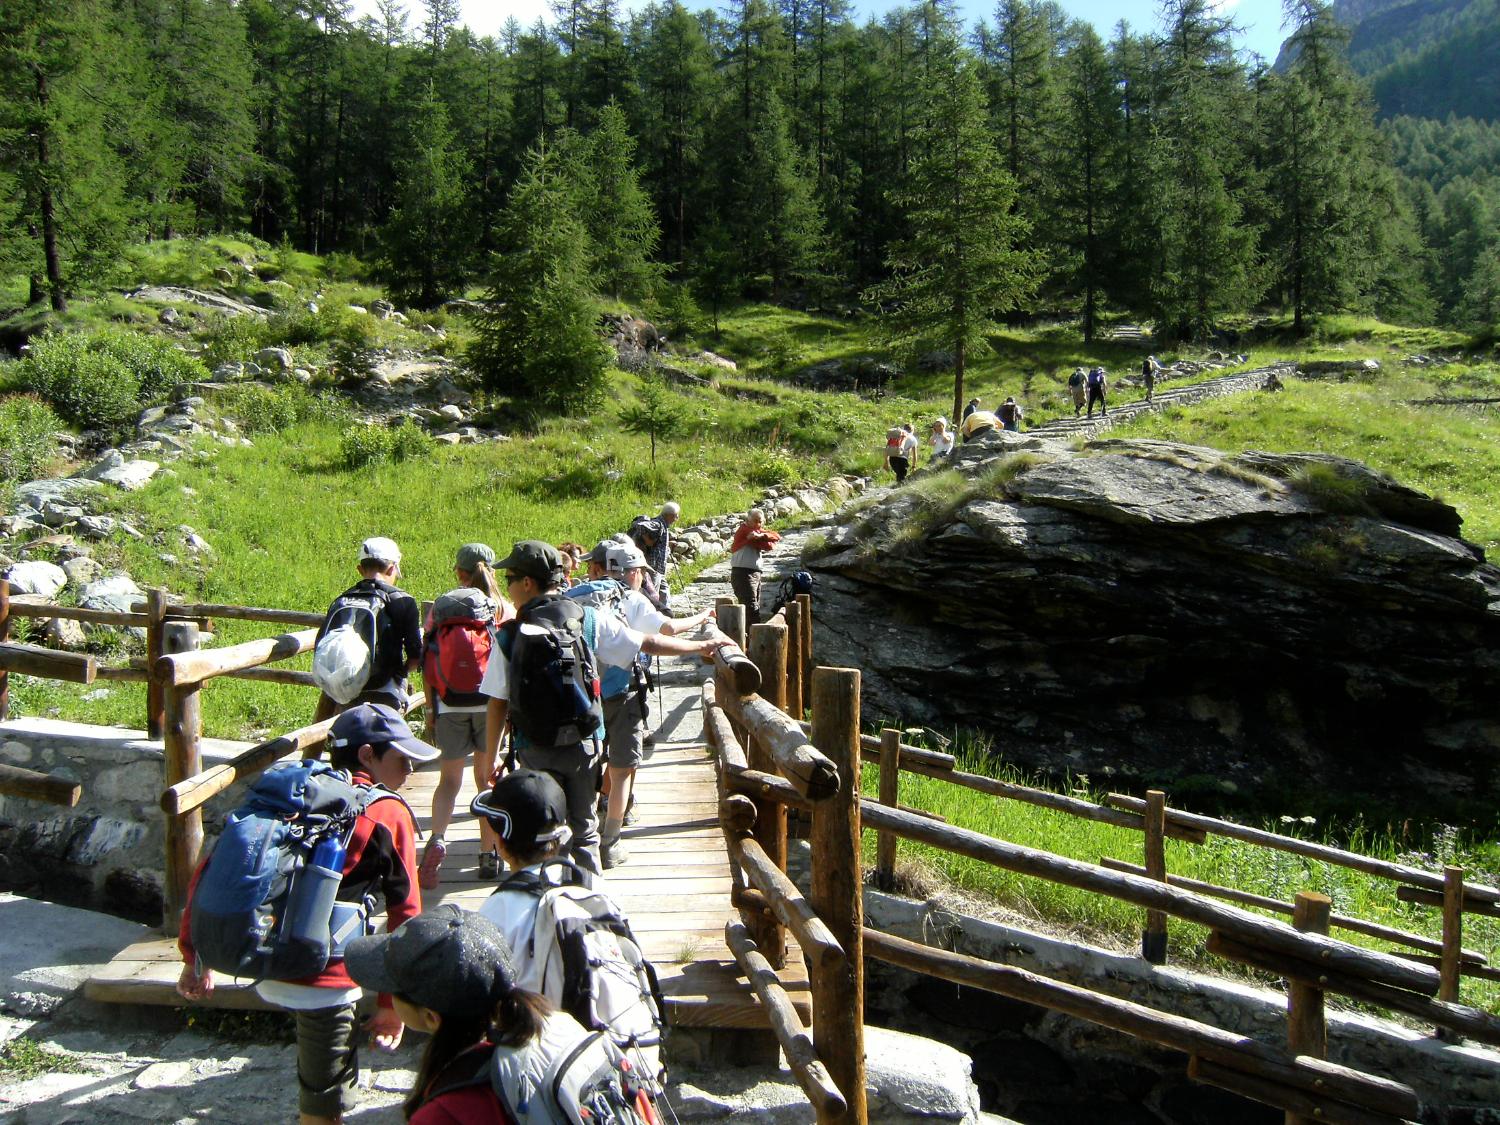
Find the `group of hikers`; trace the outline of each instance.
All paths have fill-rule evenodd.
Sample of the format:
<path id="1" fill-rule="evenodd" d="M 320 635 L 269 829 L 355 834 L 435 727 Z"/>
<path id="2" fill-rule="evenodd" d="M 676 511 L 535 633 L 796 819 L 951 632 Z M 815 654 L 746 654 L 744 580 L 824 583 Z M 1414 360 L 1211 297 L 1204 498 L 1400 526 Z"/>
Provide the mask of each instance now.
<path id="1" fill-rule="evenodd" d="M 1018 432 L 1024 412 L 1014 397 L 1008 397 L 992 412 L 983 407 L 982 399 L 976 396 L 966 404 L 959 427 L 959 436 L 965 443 L 995 429 Z M 1104 366 L 1096 365 L 1090 368 L 1075 367 L 1067 381 L 1073 404 L 1075 417 L 1086 410 L 1086 417 L 1093 418 L 1096 405 L 1102 417 L 1107 415 L 1108 372 Z M 887 432 L 883 455 L 883 467 L 894 475 L 896 483 L 902 483 L 910 471 L 918 467 L 919 443 L 912 424 L 908 422 L 892 426 Z M 931 464 L 951 453 L 955 444 L 955 437 L 946 418 L 939 417 L 930 424 Z M 1156 381 L 1163 367 L 1152 354 L 1143 360 L 1141 374 L 1146 403 L 1153 402 Z"/>
<path id="2" fill-rule="evenodd" d="M 182 996 L 199 1000 L 213 990 L 215 971 L 253 980 L 262 999 L 296 1014 L 300 1122 L 304 1125 L 338 1122 L 349 1108 L 358 1070 L 357 1002 L 365 989 L 380 997 L 364 1028 L 375 1047 L 394 1051 L 407 1027 L 432 1034 L 404 1111 L 418 1125 L 493 1122 L 657 1121 L 660 1012 L 651 971 L 601 875 L 627 861 L 621 830 L 633 821 L 633 775 L 649 750 L 649 656 L 710 656 L 724 638 L 689 639 L 711 611 L 673 618 L 667 584 L 668 538 L 680 509 L 671 503 L 592 549 L 522 539 L 502 559 L 485 543 L 465 543 L 454 556 L 455 588 L 435 599 L 424 619 L 415 598 L 399 588 L 402 551 L 389 537 L 366 538 L 357 550 L 358 581 L 332 602 L 314 647 L 314 678 L 323 691 L 319 714 L 331 718 L 328 759 L 284 764 L 263 772 L 194 876 L 179 933 Z M 468 808 L 480 825 L 479 879 L 500 882 L 476 913 L 448 904 L 423 913 L 421 892 L 437 888 L 448 854 L 447 835 L 466 767 L 479 790 Z M 732 562 L 736 593 L 758 604 L 760 557 L 778 539 L 757 510 L 735 536 Z M 439 771 L 427 838 L 418 859 L 416 817 L 399 792 L 416 767 L 434 761 Z M 425 739 L 407 725 L 408 676 L 421 669 L 425 697 Z M 377 901 L 384 899 L 385 933 L 375 936 Z"/>

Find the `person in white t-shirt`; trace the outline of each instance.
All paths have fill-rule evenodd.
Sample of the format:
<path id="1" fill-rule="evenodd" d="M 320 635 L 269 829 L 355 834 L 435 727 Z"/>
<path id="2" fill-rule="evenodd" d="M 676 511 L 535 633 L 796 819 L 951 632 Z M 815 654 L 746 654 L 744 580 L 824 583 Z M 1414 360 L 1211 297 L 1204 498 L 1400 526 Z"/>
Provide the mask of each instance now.
<path id="1" fill-rule="evenodd" d="M 948 429 L 948 424 L 945 418 L 939 417 L 932 423 L 931 432 L 932 457 L 934 461 L 938 458 L 948 455 L 953 450 L 955 442 L 953 432 Z"/>
<path id="2" fill-rule="evenodd" d="M 567 797 L 573 857 L 580 867 L 596 872 L 601 871 L 596 803 L 600 760 L 599 734 L 588 741 L 565 746 L 533 747 L 518 729 L 512 735 L 517 761 L 525 767 L 551 772 L 559 781 Z M 628 627 L 619 616 L 584 606 L 583 638 L 600 667 L 627 666 L 642 652 L 663 655 L 708 655 L 723 641 L 719 639 L 690 640 L 658 634 L 648 636 Z M 496 566 L 503 573 L 509 598 L 518 608 L 518 625 L 524 628 L 530 613 L 562 599 L 563 562 L 557 550 L 545 542 L 530 540 L 516 543 L 510 554 Z M 501 646 L 506 658 L 490 660 L 479 690 L 489 698 L 486 717 L 485 752 L 495 754 L 510 716 L 510 668 L 506 633 L 502 633 Z"/>

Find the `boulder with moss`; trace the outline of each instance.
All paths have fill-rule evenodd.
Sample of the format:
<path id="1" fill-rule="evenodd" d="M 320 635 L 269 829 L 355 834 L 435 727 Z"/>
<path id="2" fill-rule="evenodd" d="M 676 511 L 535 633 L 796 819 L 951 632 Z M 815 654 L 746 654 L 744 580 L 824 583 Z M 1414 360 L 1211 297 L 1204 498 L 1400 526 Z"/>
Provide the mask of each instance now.
<path id="1" fill-rule="evenodd" d="M 1344 795 L 1424 793 L 1425 812 L 1459 815 L 1467 802 L 1494 802 L 1500 791 L 1500 571 L 1460 535 L 1461 519 L 1450 506 L 1352 461 L 1315 454 L 1227 453 L 1155 440 L 1099 440 L 1080 447 L 1022 434 L 997 434 L 959 449 L 953 470 L 917 478 L 819 539 L 805 562 L 820 575 L 816 642 L 820 662 L 862 668 L 866 717 L 985 731 L 1007 760 L 1057 774 L 1087 774 L 1098 784 L 1161 784 L 1174 793 L 1293 795 L 1315 788 L 1333 805 Z"/>

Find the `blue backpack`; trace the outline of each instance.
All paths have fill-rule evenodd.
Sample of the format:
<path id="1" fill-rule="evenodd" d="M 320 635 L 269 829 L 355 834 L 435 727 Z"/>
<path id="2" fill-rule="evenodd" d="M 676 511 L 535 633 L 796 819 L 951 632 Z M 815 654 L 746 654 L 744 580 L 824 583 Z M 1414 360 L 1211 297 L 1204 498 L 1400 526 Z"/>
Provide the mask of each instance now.
<path id="1" fill-rule="evenodd" d="M 200 967 L 252 980 L 294 981 L 317 975 L 342 952 L 349 939 L 363 934 L 374 907 L 373 887 L 357 902 L 337 902 L 345 855 L 358 816 L 376 800 L 397 795 L 383 788 L 355 785 L 348 774 L 320 761 L 305 760 L 271 767 L 256 780 L 242 806 L 231 814 L 198 880 L 189 908 L 191 938 Z"/>

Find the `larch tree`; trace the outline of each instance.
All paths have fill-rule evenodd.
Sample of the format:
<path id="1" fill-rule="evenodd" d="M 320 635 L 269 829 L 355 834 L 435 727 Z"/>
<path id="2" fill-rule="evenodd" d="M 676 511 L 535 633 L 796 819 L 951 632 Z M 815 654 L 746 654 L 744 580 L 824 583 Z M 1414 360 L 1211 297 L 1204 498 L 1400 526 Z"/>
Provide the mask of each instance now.
<path id="1" fill-rule="evenodd" d="M 935 343 L 952 349 L 954 360 L 954 418 L 960 417 L 964 403 L 964 381 L 969 351 L 985 345 L 985 335 L 996 328 L 996 316 L 1016 307 L 1034 291 L 1039 272 L 1035 254 L 1017 245 L 1027 233 L 1026 221 L 1014 209 L 1016 187 L 992 141 L 980 84 L 973 65 L 956 52 L 950 52 L 944 62 L 931 68 L 923 124 L 915 139 L 915 156 L 906 185 L 896 193 L 911 233 L 892 244 L 888 259 L 890 280 L 869 290 L 869 298 L 886 305 L 885 330 L 894 343 L 910 345 Z"/>
<path id="2" fill-rule="evenodd" d="M 467 351 L 468 362 L 487 390 L 510 397 L 528 415 L 576 413 L 594 408 L 601 400 L 611 354 L 597 334 L 587 234 L 576 212 L 576 190 L 558 148 L 543 142 L 530 152 L 500 219 L 482 313 L 477 319 L 477 338 Z"/>
<path id="3" fill-rule="evenodd" d="M 630 134 L 623 109 L 613 100 L 601 109 L 597 126 L 587 139 L 586 182 L 583 186 L 584 212 L 595 275 L 603 290 L 615 296 L 649 296 L 660 276 L 660 269 L 652 259 L 660 239 L 660 229 L 651 203 L 640 183 L 640 173 L 635 164 L 636 141 Z"/>

